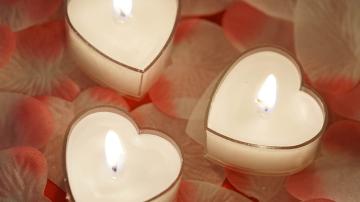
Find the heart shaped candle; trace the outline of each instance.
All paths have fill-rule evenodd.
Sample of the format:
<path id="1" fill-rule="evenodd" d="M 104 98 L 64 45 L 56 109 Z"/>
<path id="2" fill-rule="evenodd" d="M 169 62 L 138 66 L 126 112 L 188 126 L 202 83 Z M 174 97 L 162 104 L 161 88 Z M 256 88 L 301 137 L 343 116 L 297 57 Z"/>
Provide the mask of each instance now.
<path id="1" fill-rule="evenodd" d="M 137 127 L 131 119 L 122 111 L 109 107 L 100 107 L 88 111 L 81 115 L 72 125 L 69 129 L 65 152 L 65 158 L 67 175 L 67 179 L 72 199 L 78 202 L 82 202 L 105 201 L 109 202 L 116 201 L 172 201 L 176 196 L 181 174 L 182 166 L 182 158 L 180 150 L 172 140 L 160 132 L 149 130 L 139 131 Z"/>
<path id="2" fill-rule="evenodd" d="M 93 0 L 68 0 L 67 7 L 68 42 L 70 49 L 84 72 L 90 77 L 101 84 L 107 86 L 132 97 L 142 97 L 156 80 L 167 63 L 173 35 L 179 12 L 179 4 L 178 0 Z"/>
<path id="3" fill-rule="evenodd" d="M 302 81 L 299 63 L 285 52 L 279 49 L 270 47 L 261 47 L 247 52 L 225 73 L 213 95 L 209 108 L 206 127 L 207 133 L 206 144 L 209 158 L 234 170 L 252 174 L 267 175 L 284 175 L 294 173 L 308 166 L 315 157 L 320 137 L 326 125 L 326 109 L 318 96 L 307 88 L 302 86 Z"/>

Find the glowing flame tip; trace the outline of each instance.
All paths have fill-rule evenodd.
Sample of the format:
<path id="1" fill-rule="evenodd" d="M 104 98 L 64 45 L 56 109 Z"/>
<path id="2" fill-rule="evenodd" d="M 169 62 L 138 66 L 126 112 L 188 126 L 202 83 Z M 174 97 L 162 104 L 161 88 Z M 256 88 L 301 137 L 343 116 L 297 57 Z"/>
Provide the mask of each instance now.
<path id="1" fill-rule="evenodd" d="M 274 107 L 276 103 L 277 95 L 277 82 L 276 77 L 272 74 L 270 74 L 265 80 L 260 89 L 257 95 L 256 101 L 265 112 L 271 111 Z"/>
<path id="2" fill-rule="evenodd" d="M 109 167 L 116 173 L 119 169 L 122 164 L 124 159 L 123 160 L 124 153 L 120 139 L 118 135 L 113 130 L 109 130 L 105 138 L 105 150 L 106 160 Z"/>

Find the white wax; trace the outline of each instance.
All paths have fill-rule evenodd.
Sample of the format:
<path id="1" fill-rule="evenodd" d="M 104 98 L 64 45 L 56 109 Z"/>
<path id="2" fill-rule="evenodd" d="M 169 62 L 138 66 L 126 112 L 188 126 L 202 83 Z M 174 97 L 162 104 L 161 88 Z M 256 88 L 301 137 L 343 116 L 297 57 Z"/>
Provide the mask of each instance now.
<path id="1" fill-rule="evenodd" d="M 69 184 L 75 201 L 82 202 L 107 201 L 107 202 L 118 201 L 144 201 L 156 196 L 164 191 L 175 182 L 181 170 L 181 166 L 182 162 L 181 157 L 174 145 L 162 137 L 149 134 L 145 134 L 137 135 L 138 131 L 128 119 L 116 113 L 108 112 L 97 112 L 86 116 L 74 125 L 69 135 L 66 150 L 66 162 Z M 109 130 L 114 131 L 120 139 L 122 150 L 124 153 L 124 158 L 116 175 L 107 164 L 105 153 L 105 137 Z"/>
<path id="2" fill-rule="evenodd" d="M 209 110 L 206 135 L 206 142 L 208 157 L 223 165 L 238 171 L 259 175 L 288 175 L 299 171 L 309 165 L 315 158 L 319 142 L 318 136 L 325 124 L 325 116 L 323 106 L 312 96 L 301 90 L 301 75 L 294 61 L 277 52 L 263 50 L 252 54 L 240 59 L 227 73 L 222 79 L 213 96 Z M 276 95 L 276 101 L 272 110 L 266 112 L 257 100 L 259 92 L 269 75 L 273 75 L 276 80 Z"/>
<path id="3" fill-rule="evenodd" d="M 88 42 L 95 47 L 101 52 L 113 59 L 129 66 L 143 70 L 153 61 L 163 48 L 170 37 L 176 20 L 178 4 L 177 6 L 177 0 L 133 0 L 133 8 L 131 17 L 121 24 L 115 19 L 113 11 L 113 4 L 112 0 L 70 0 L 67 9 L 69 19 L 76 31 Z"/>
<path id="4" fill-rule="evenodd" d="M 228 73 L 217 90 L 213 98 L 208 121 L 208 127 L 233 139 L 253 144 L 269 146 L 293 146 L 301 144 L 313 138 L 319 133 L 323 126 L 325 118 L 322 108 L 313 97 L 304 92 L 300 91 L 301 80 L 300 73 L 293 62 L 284 56 L 278 53 L 270 51 L 262 51 L 249 56 L 238 62 L 234 68 Z M 263 112 L 259 106 L 255 101 L 259 90 L 269 74 L 273 74 L 277 80 L 277 100 L 275 106 L 271 112 Z"/>

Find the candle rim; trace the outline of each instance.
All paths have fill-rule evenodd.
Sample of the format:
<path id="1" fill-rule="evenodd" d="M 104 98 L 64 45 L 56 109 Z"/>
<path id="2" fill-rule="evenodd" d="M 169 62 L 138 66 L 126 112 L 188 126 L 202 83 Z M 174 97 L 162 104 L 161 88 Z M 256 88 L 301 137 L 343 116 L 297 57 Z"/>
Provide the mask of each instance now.
<path id="1" fill-rule="evenodd" d="M 165 51 L 166 49 L 170 44 L 175 34 L 176 29 L 179 21 L 181 17 L 180 13 L 181 9 L 181 5 L 180 0 L 175 0 L 176 2 L 177 7 L 175 19 L 172 29 L 172 30 L 169 36 L 164 45 L 154 59 L 143 69 L 139 69 L 116 60 L 113 58 L 102 52 L 83 37 L 80 33 L 73 25 L 68 14 L 68 8 L 69 2 L 72 0 L 66 0 L 65 18 L 66 24 L 68 24 L 70 29 L 75 33 L 75 35 L 79 37 L 81 41 L 82 41 L 90 48 L 99 54 L 106 59 L 110 60 L 110 61 L 119 66 L 124 67 L 128 69 L 133 71 L 142 73 L 142 74 L 146 72 L 155 64 Z"/>
<path id="2" fill-rule="evenodd" d="M 255 148 L 259 148 L 277 150 L 284 150 L 295 149 L 300 148 L 313 142 L 320 138 L 324 133 L 328 125 L 328 109 L 323 99 L 317 91 L 313 88 L 304 83 L 302 76 L 304 72 L 301 64 L 296 57 L 284 48 L 279 46 L 273 45 L 263 44 L 249 49 L 242 53 L 238 59 L 222 74 L 216 83 L 213 92 L 211 93 L 209 106 L 208 104 L 205 119 L 205 130 L 210 132 L 229 141 Z M 237 65 L 237 64 L 245 58 L 253 54 L 260 52 L 265 52 L 267 51 L 271 51 L 279 54 L 285 57 L 293 63 L 295 67 L 299 74 L 300 80 L 300 87 L 298 90 L 306 93 L 310 96 L 317 102 L 321 109 L 323 113 L 324 119 L 322 126 L 319 132 L 312 138 L 302 143 L 294 145 L 286 146 L 279 146 L 259 144 L 251 143 L 239 140 L 232 138 L 214 130 L 209 127 L 209 118 L 210 110 L 213 104 L 213 100 L 219 89 L 222 84 L 227 76 Z"/>
<path id="3" fill-rule="evenodd" d="M 135 121 L 131 117 L 128 112 L 118 107 L 110 105 L 100 105 L 82 111 L 76 116 L 74 117 L 67 128 L 64 139 L 65 139 L 65 143 L 63 145 L 63 156 L 65 175 L 65 190 L 69 197 L 74 201 L 76 201 L 70 187 L 70 184 L 68 174 L 66 156 L 67 151 L 67 147 L 72 130 L 76 124 L 89 115 L 100 112 L 107 112 L 114 113 L 118 115 L 122 116 L 128 120 L 134 127 L 138 133 L 139 136 L 144 135 L 152 135 L 157 136 L 164 139 L 170 143 L 174 147 L 178 154 L 180 159 L 180 170 L 176 177 L 170 185 L 164 190 L 158 194 L 154 196 L 149 199 L 145 200 L 145 202 L 149 202 L 161 197 L 174 187 L 180 180 L 183 173 L 184 165 L 184 160 L 182 151 L 175 141 L 169 136 L 161 130 L 149 127 L 145 127 L 139 128 Z"/>

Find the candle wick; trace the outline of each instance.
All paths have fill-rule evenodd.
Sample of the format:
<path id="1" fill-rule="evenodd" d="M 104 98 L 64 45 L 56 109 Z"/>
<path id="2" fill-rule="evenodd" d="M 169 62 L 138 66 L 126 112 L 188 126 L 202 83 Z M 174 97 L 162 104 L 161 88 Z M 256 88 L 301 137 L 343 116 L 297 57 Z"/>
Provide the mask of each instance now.
<path id="1" fill-rule="evenodd" d="M 117 171 L 117 166 L 113 166 L 112 169 L 116 174 Z"/>

